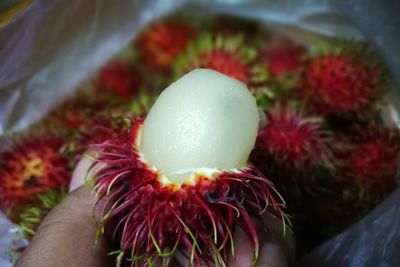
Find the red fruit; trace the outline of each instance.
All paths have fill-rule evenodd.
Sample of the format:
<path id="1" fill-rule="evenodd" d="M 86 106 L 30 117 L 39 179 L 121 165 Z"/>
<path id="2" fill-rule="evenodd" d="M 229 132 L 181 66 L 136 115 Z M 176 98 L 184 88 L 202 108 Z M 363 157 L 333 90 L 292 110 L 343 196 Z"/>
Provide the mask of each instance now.
<path id="1" fill-rule="evenodd" d="M 138 38 L 137 42 L 135 44 L 141 54 L 144 61 L 154 68 L 163 71 L 168 70 L 180 53 L 184 51 L 189 43 L 194 39 L 196 34 L 194 30 L 185 23 L 175 20 L 170 20 L 152 25 L 143 32 Z"/>
<path id="2" fill-rule="evenodd" d="M 288 74 L 300 69 L 301 65 L 301 57 L 305 52 L 305 48 L 301 46 L 296 45 L 286 42 L 281 41 L 276 43 L 271 47 L 265 50 L 264 54 L 267 64 L 269 73 L 272 77 L 276 77 L 281 75 Z"/>
<path id="3" fill-rule="evenodd" d="M 4 151 L 0 154 L 0 205 L 2 209 L 9 209 L 16 205 L 25 204 L 34 199 L 40 193 L 52 188 L 60 188 L 69 184 L 71 172 L 69 168 L 67 159 L 60 154 L 59 151 L 62 145 L 61 141 L 53 137 L 46 137 L 26 138 L 14 144 L 8 149 Z"/>
<path id="4" fill-rule="evenodd" d="M 318 113 L 327 115 L 361 111 L 370 107 L 379 97 L 383 92 L 381 84 L 382 76 L 381 68 L 367 63 L 368 59 L 361 56 L 356 57 L 346 53 L 332 54 L 323 55 L 310 59 L 305 68 L 303 75 L 303 80 L 299 92 Z"/>
<path id="5" fill-rule="evenodd" d="M 242 228 L 252 241 L 257 259 L 259 246 L 254 224 L 250 218 L 251 214 L 257 215 L 266 211 L 276 216 L 282 216 L 282 202 L 271 183 L 254 168 L 250 167 L 235 171 L 216 171 L 211 175 L 200 171 L 189 181 L 178 184 L 170 180 L 159 171 L 146 164 L 138 148 L 143 120 L 139 119 L 135 121 L 129 135 L 117 141 L 110 141 L 93 147 L 100 148 L 101 152 L 96 162 L 107 163 L 88 183 L 93 184 L 99 200 L 103 201 L 100 226 L 111 220 L 115 226 L 113 235 L 121 245 L 119 260 L 128 257 L 133 260 L 129 264 L 147 266 L 160 258 L 164 266 L 171 266 L 175 251 L 180 250 L 188 257 L 190 262 L 199 266 L 205 263 L 211 266 L 225 266 L 228 257 L 233 251 L 233 232 L 236 226 Z"/>
<path id="6" fill-rule="evenodd" d="M 111 91 L 115 93 L 119 98 L 124 99 L 130 99 L 137 93 L 140 82 L 139 76 L 135 70 L 125 63 L 121 61 L 112 61 L 106 65 L 104 69 L 100 73 L 100 81 L 102 86 Z"/>
<path id="7" fill-rule="evenodd" d="M 201 62 L 197 67 L 204 68 L 212 69 L 239 80 L 247 84 L 250 82 L 250 74 L 246 65 L 238 58 L 234 54 L 219 50 L 215 50 L 208 53 L 203 53 L 198 56 Z"/>
<path id="8" fill-rule="evenodd" d="M 70 141 L 62 148 L 68 153 L 69 157 L 79 160 L 83 153 L 87 150 L 89 145 L 93 143 L 101 143 L 107 140 L 116 138 L 127 126 L 126 124 L 130 125 L 130 122 L 124 121 L 125 116 L 119 116 L 107 113 L 103 113 L 93 117 L 89 118 L 81 125 L 79 129 L 75 130 L 73 136 L 70 136 Z"/>
<path id="9" fill-rule="evenodd" d="M 256 144 L 257 150 L 265 155 L 284 169 L 290 168 L 294 168 L 299 171 L 306 171 L 313 167 L 322 166 L 329 158 L 328 138 L 324 131 L 320 120 L 316 118 L 310 118 L 304 117 L 299 113 L 287 107 L 276 106 L 267 113 L 267 123 L 259 132 Z"/>
<path id="10" fill-rule="evenodd" d="M 397 162 L 399 158 L 400 146 L 400 134 L 398 129 L 388 129 L 381 126 L 372 126 L 368 128 L 351 131 L 345 135 L 339 137 L 338 145 L 336 152 L 339 162 L 337 170 L 337 175 L 338 179 L 353 182 L 359 184 L 369 192 L 384 192 L 394 188 L 395 182 L 395 178 L 397 171 Z"/>
<path id="11" fill-rule="evenodd" d="M 264 67 L 257 63 L 257 51 L 253 48 L 243 42 L 243 38 L 239 35 L 227 37 L 206 35 L 203 35 L 187 49 L 187 50 L 177 61 L 175 65 L 175 76 L 180 77 L 184 74 L 196 68 L 205 68 L 212 69 L 234 78 L 246 84 L 252 89 L 257 86 L 263 85 L 263 83 L 267 78 L 267 74 L 263 71 Z"/>

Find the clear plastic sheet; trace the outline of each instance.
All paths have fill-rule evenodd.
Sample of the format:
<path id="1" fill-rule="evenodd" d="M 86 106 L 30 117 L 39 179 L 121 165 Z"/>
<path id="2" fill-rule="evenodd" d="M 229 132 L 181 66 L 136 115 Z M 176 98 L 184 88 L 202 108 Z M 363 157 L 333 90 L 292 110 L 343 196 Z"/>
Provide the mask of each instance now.
<path id="1" fill-rule="evenodd" d="M 27 241 L 22 239 L 20 231 L 16 228 L 4 214 L 0 212 L 0 267 L 11 267 L 14 260 L 15 260 L 17 253 L 13 253 L 13 250 L 17 251 L 18 249 L 23 247 L 27 245 Z"/>
<path id="2" fill-rule="evenodd" d="M 46 114 L 49 110 L 73 92 L 78 86 L 132 39 L 139 30 L 150 21 L 187 5 L 195 5 L 199 11 L 233 14 L 263 21 L 297 26 L 302 29 L 323 34 L 355 38 L 366 38 L 379 49 L 393 71 L 400 66 L 399 29 L 400 25 L 398 16 L 393 16 L 397 5 L 393 1 L 351 0 L 347 1 L 307 0 L 199 0 L 195 1 L 181 0 L 125 0 L 117 1 L 95 0 L 71 0 L 67 1 L 53 0 L 35 0 L 28 9 L 0 31 L 0 136 L 9 133 L 23 129 Z M 368 216 L 348 230 L 324 244 L 301 261 L 302 266 L 400 266 L 400 257 L 397 252 L 400 248 L 400 208 L 396 205 L 400 200 L 400 191 L 398 190 Z M 1 252 L 8 250 L 11 245 L 8 233 L 14 233 L 17 229 L 0 215 L 0 266 L 9 266 L 4 263 L 10 259 Z M 351 25 L 356 25 L 362 31 L 362 35 Z M 350 18 L 346 20 L 342 14 Z M 400 82 L 400 74 L 396 76 Z"/>

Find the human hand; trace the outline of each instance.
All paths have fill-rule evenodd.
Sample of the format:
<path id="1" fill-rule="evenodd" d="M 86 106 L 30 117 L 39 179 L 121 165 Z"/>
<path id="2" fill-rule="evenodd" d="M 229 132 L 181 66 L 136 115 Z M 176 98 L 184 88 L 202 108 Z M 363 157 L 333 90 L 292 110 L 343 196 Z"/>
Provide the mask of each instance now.
<path id="1" fill-rule="evenodd" d="M 14 267 L 33 267 L 37 266 L 44 267 L 50 266 L 55 267 L 71 267 L 76 266 L 83 267 L 87 266 L 106 267 L 114 266 L 114 259 L 107 254 L 111 251 L 111 241 L 105 236 L 100 237 L 98 245 L 94 248 L 94 242 L 98 226 L 93 215 L 94 201 L 89 189 L 82 187 L 82 180 L 92 162 L 89 158 L 84 158 L 78 165 L 73 176 L 68 196 L 56 207 L 50 212 L 48 216 L 44 219 L 30 245 L 24 252 Z M 265 217 L 262 221 L 255 222 L 260 238 L 260 254 L 259 259 L 255 266 L 262 267 L 284 267 L 289 266 L 290 259 L 294 259 L 294 247 L 290 236 L 283 237 L 281 224 L 275 219 Z M 235 234 L 235 257 L 230 260 L 228 266 L 233 267 L 240 267 L 251 266 L 253 259 L 253 250 L 252 243 L 242 231 L 238 230 Z M 187 266 L 189 262 L 178 252 L 174 266 L 180 265 Z"/>

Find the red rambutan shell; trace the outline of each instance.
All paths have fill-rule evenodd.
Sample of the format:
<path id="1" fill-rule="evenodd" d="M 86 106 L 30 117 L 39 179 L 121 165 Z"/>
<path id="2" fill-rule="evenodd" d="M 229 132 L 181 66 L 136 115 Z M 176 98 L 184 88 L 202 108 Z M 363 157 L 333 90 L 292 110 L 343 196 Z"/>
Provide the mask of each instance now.
<path id="1" fill-rule="evenodd" d="M 153 262 L 158 258 L 162 258 L 163 265 L 171 266 L 175 250 L 183 251 L 190 261 L 200 266 L 205 263 L 215 266 L 220 266 L 225 264 L 229 255 L 233 252 L 233 232 L 236 226 L 241 227 L 253 242 L 256 258 L 259 249 L 258 240 L 250 215 L 258 215 L 266 211 L 281 219 L 283 203 L 272 184 L 253 167 L 249 167 L 236 171 L 220 171 L 211 178 L 201 175 L 196 176 L 195 180 L 180 185 L 173 183 L 165 183 L 162 173 L 149 166 L 142 158 L 137 145 L 139 141 L 143 119 L 138 119 L 134 123 L 129 136 L 122 138 L 118 141 L 110 141 L 93 147 L 100 148 L 101 152 L 95 163 L 105 163 L 104 167 L 88 182 L 94 186 L 98 201 L 103 201 L 100 226 L 109 220 L 115 224 L 113 236 L 120 241 L 120 258 L 130 256 L 133 264 L 144 266 Z"/>
<path id="2" fill-rule="evenodd" d="M 140 80 L 137 71 L 126 63 L 118 60 L 114 60 L 106 65 L 100 72 L 100 80 L 101 86 L 115 93 L 119 98 L 124 99 L 129 99 L 133 98 L 136 94 L 138 90 L 140 84 Z"/>
<path id="3" fill-rule="evenodd" d="M 265 155 L 276 164 L 276 163 L 284 169 L 295 169 L 299 171 L 307 171 L 314 167 L 322 166 L 329 158 L 330 150 L 328 144 L 329 140 L 326 133 L 323 129 L 320 118 L 308 118 L 303 116 L 291 108 L 279 106 L 275 106 L 267 112 L 267 120 L 266 124 L 259 132 L 256 144 L 256 150 L 258 150 L 258 154 Z"/>
<path id="4" fill-rule="evenodd" d="M 193 69 L 197 67 L 202 68 L 212 69 L 234 78 L 241 81 L 246 84 L 250 83 L 251 75 L 248 66 L 242 61 L 234 54 L 221 50 L 215 50 L 208 53 L 199 54 L 199 60 L 198 65 L 187 68 L 189 69 Z"/>
<path id="5" fill-rule="evenodd" d="M 304 70 L 299 92 L 314 109 L 321 114 L 329 115 L 334 114 L 341 114 L 349 112 L 357 112 L 369 108 L 379 97 L 382 93 L 381 78 L 381 69 L 368 63 L 363 57 L 357 57 L 344 53 L 339 54 L 327 54 L 312 58 L 307 63 Z"/>
<path id="6" fill-rule="evenodd" d="M 382 126 L 371 126 L 365 129 L 354 130 L 344 135 L 338 137 L 338 144 L 336 150 L 336 154 L 339 161 L 336 175 L 338 179 L 355 183 L 360 185 L 369 192 L 384 192 L 393 189 L 395 185 L 395 178 L 397 171 L 400 148 L 400 134 L 398 129 L 389 129 Z"/>
<path id="7" fill-rule="evenodd" d="M 53 137 L 39 137 L 35 138 L 24 139 L 11 145 L 10 148 L 2 152 L 0 156 L 0 204 L 3 209 L 9 209 L 16 205 L 24 204 L 34 199 L 36 195 L 48 189 L 55 188 L 60 188 L 68 185 L 70 180 L 71 171 L 68 166 L 68 162 L 66 158 L 59 153 L 62 143 L 61 141 Z"/>
<path id="8" fill-rule="evenodd" d="M 305 52 L 305 48 L 301 46 L 295 45 L 286 41 L 280 41 L 275 43 L 272 47 L 268 47 L 264 52 L 264 57 L 267 63 L 269 73 L 272 77 L 276 77 L 282 75 L 291 73 L 300 69 L 302 65 L 302 61 L 301 57 Z"/>
<path id="9" fill-rule="evenodd" d="M 185 52 L 177 60 L 174 67 L 175 71 L 175 76 L 178 77 L 197 68 L 205 68 L 214 70 L 236 79 L 246 84 L 252 90 L 264 86 L 267 76 L 265 66 L 257 61 L 257 50 L 250 45 L 244 42 L 243 36 L 237 35 L 228 37 L 205 34 L 199 37 L 196 41 L 191 44 Z"/>
<path id="10" fill-rule="evenodd" d="M 149 65 L 158 70 L 164 71 L 169 69 L 178 55 L 184 51 L 186 47 L 196 36 L 195 30 L 186 23 L 176 20 L 169 20 L 152 25 L 143 32 L 138 38 L 135 44 L 142 56 L 142 57 Z"/>

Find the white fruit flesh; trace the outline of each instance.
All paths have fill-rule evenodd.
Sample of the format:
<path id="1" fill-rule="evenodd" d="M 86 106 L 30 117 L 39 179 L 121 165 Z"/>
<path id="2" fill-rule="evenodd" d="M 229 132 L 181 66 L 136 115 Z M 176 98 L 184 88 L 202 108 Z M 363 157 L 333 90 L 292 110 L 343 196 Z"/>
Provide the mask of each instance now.
<path id="1" fill-rule="evenodd" d="M 218 169 L 239 169 L 247 166 L 248 157 L 255 144 L 260 119 L 255 99 L 244 84 L 237 80 L 212 70 L 204 69 L 197 69 L 185 75 L 165 89 L 154 104 L 145 120 L 140 143 L 140 149 L 145 160 L 151 165 L 159 170 L 173 182 L 180 184 L 190 177 L 192 171 L 203 168 Z"/>

